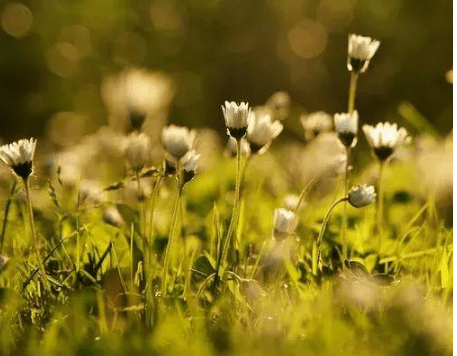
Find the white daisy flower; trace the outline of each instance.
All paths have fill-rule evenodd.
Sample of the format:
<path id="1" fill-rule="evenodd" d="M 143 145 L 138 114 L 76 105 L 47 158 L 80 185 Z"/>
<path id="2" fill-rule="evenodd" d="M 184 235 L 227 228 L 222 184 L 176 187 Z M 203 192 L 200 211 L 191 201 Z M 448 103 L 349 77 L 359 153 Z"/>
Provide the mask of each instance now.
<path id="1" fill-rule="evenodd" d="M 9 144 L 0 147 L 0 159 L 11 168 L 16 175 L 21 178 L 25 180 L 32 174 L 33 169 L 32 164 L 35 152 L 37 140 L 33 138 L 28 139 L 23 139 L 16 142 Z"/>
<path id="2" fill-rule="evenodd" d="M 378 123 L 375 127 L 370 125 L 364 125 L 362 128 L 369 144 L 373 148 L 374 152 L 380 161 L 385 161 L 392 155 L 397 147 L 405 143 L 411 142 L 407 132 L 404 128 L 398 128 L 396 124 L 391 124 L 388 122 L 383 123 Z"/>
<path id="3" fill-rule="evenodd" d="M 185 184 L 194 178 L 196 174 L 196 170 L 198 161 L 200 159 L 201 155 L 196 153 L 193 149 L 187 153 L 183 158 L 183 178 L 184 184 Z"/>
<path id="4" fill-rule="evenodd" d="M 274 213 L 274 224 L 273 235 L 275 239 L 279 241 L 283 240 L 292 233 L 293 233 L 298 223 L 298 219 L 296 217 L 294 212 L 283 208 L 277 208 Z"/>
<path id="5" fill-rule="evenodd" d="M 196 135 L 195 130 L 190 130 L 186 127 L 180 127 L 175 125 L 171 125 L 163 128 L 162 133 L 162 143 L 166 151 L 177 160 L 181 159 L 181 158 L 193 148 Z"/>
<path id="6" fill-rule="evenodd" d="M 272 111 L 274 120 L 278 120 L 283 121 L 288 117 L 290 113 L 291 99 L 288 93 L 283 91 L 279 91 L 272 94 L 267 101 L 265 105 L 268 108 Z"/>
<path id="7" fill-rule="evenodd" d="M 375 199 L 376 195 L 374 186 L 370 185 L 371 186 L 365 185 L 359 185 L 352 188 L 348 194 L 348 202 L 354 207 L 359 208 L 368 205 Z"/>
<path id="8" fill-rule="evenodd" d="M 348 58 L 347 62 L 348 70 L 362 73 L 365 72 L 368 67 L 370 61 L 376 52 L 380 45 L 380 42 L 369 37 L 359 36 L 361 35 L 350 34 L 348 42 Z"/>
<path id="9" fill-rule="evenodd" d="M 318 111 L 307 115 L 302 115 L 300 119 L 302 125 L 305 133 L 305 139 L 310 140 L 317 136 L 323 132 L 327 132 L 331 130 L 333 126 L 333 120 L 332 116 L 322 111 Z"/>
<path id="10" fill-rule="evenodd" d="M 222 106 L 223 116 L 224 114 L 225 122 L 229 136 L 233 137 L 238 140 L 245 136 L 248 125 L 248 118 L 250 114 L 250 109 L 247 103 L 241 102 L 239 105 L 234 102 L 225 101 L 225 106 Z"/>
<path id="11" fill-rule="evenodd" d="M 150 163 L 150 141 L 147 135 L 140 133 L 132 132 L 126 139 L 124 146 L 124 154 L 128 163 L 132 169 L 137 173 Z"/>
<path id="12" fill-rule="evenodd" d="M 283 125 L 278 121 L 273 121 L 271 115 L 265 112 L 261 115 L 257 115 L 256 112 L 252 112 L 249 120 L 249 124 L 247 130 L 247 134 L 246 138 L 250 146 L 251 153 L 257 153 L 264 148 L 266 148 L 262 151 L 265 151 L 274 139 L 281 133 L 283 129 Z"/>
<path id="13" fill-rule="evenodd" d="M 351 147 L 351 148 L 355 146 L 357 142 L 358 122 L 358 112 L 354 111 L 352 115 L 347 113 L 335 114 L 334 117 L 335 130 L 339 138 L 343 145 L 347 147 Z"/>

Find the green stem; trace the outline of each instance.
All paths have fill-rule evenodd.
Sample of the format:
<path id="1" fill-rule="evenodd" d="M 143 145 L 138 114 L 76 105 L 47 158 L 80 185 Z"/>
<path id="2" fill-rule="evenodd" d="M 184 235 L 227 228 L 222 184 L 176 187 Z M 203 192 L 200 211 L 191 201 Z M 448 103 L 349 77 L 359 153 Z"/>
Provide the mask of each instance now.
<path id="1" fill-rule="evenodd" d="M 44 266 L 41 260 L 39 250 L 38 241 L 35 228 L 33 212 L 31 200 L 30 195 L 29 183 L 28 179 L 23 179 L 25 187 L 27 202 L 29 217 L 29 221 L 36 254 L 38 266 L 42 273 L 41 274 L 43 282 L 45 286 L 49 291 L 49 285 L 46 279 Z"/>
<path id="2" fill-rule="evenodd" d="M 174 205 L 174 207 L 170 229 L 169 236 L 169 240 L 166 249 L 164 261 L 164 265 L 162 281 L 162 288 L 161 293 L 164 298 L 166 296 L 167 288 L 167 284 L 168 270 L 173 247 L 174 247 L 174 234 L 176 227 L 178 219 L 177 220 L 180 204 L 180 202 L 183 190 L 183 186 L 181 178 L 180 169 L 180 165 L 178 161 L 177 166 L 178 187 L 178 191 Z"/>
<path id="3" fill-rule="evenodd" d="M 299 199 L 295 208 L 294 211 L 295 215 L 297 213 L 301 204 L 312 185 L 317 181 L 317 178 L 314 178 L 304 187 L 299 196 Z"/>
<path id="4" fill-rule="evenodd" d="M 149 220 L 149 232 L 148 237 L 149 235 L 148 244 L 151 249 L 152 247 L 154 235 L 154 227 L 153 229 L 154 219 L 155 205 L 156 199 L 160 185 L 165 176 L 161 175 L 157 180 L 155 185 L 151 199 L 151 206 Z"/>
<path id="5" fill-rule="evenodd" d="M 4 236 L 5 236 L 8 219 L 9 212 L 13 195 L 17 185 L 17 180 L 14 180 L 14 181 L 11 187 L 10 194 L 6 202 L 5 207 L 3 221 L 2 230 L 0 240 L 0 255 L 3 251 L 4 241 Z"/>
<path id="6" fill-rule="evenodd" d="M 219 281 L 219 273 L 220 267 L 226 260 L 232 237 L 239 203 L 240 194 L 241 172 L 241 139 L 236 141 L 237 143 L 237 161 L 236 176 L 235 199 L 231 219 L 220 257 L 217 262 L 216 270 L 214 280 L 214 290 L 217 291 L 217 285 Z"/>
<path id="7" fill-rule="evenodd" d="M 383 213 L 384 189 L 383 178 L 384 174 L 385 162 L 380 161 L 380 167 L 379 165 L 378 197 L 378 201 L 377 214 L 378 222 L 377 220 L 378 226 L 378 230 L 379 244 L 378 248 L 380 249 L 382 241 L 383 229 Z"/>
<path id="8" fill-rule="evenodd" d="M 356 92 L 358 76 L 358 72 L 352 71 L 351 74 L 348 103 L 348 114 L 351 115 L 353 114 L 355 105 Z"/>
<path id="9" fill-rule="evenodd" d="M 348 256 L 347 235 L 346 237 L 347 227 L 347 201 L 345 201 L 343 207 L 343 212 L 342 231 L 343 253 L 343 258 L 347 258 Z M 349 163 L 351 151 L 350 147 L 346 147 L 346 162 L 345 166 L 344 185 L 344 196 L 346 197 L 348 196 L 349 174 Z"/>
<path id="10" fill-rule="evenodd" d="M 336 201 L 331 205 L 324 218 L 321 229 L 317 241 L 317 253 L 316 264 L 320 270 L 322 266 L 321 259 L 321 247 L 324 233 L 328 222 L 330 218 L 331 214 L 333 210 L 339 203 L 347 201 L 348 200 L 347 196 Z"/>

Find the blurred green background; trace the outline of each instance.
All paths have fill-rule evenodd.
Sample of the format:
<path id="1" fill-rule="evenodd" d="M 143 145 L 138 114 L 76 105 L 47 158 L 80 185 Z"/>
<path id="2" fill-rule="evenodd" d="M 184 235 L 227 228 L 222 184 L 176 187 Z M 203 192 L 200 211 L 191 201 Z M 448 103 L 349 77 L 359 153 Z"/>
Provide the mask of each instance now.
<path id="1" fill-rule="evenodd" d="M 276 90 L 286 90 L 297 105 L 308 111 L 324 110 L 331 113 L 346 111 L 349 74 L 346 68 L 347 37 L 349 32 L 371 36 L 381 41 L 381 46 L 366 73 L 360 77 L 356 104 L 363 123 L 389 119 L 402 123 L 397 109 L 401 102 L 409 102 L 443 134 L 452 130 L 452 88 L 444 76 L 452 67 L 452 0 L 295 0 L 157 0 L 153 1 L 99 0 L 33 0 L 20 2 L 4 1 L 0 5 L 0 136 L 7 141 L 32 135 L 44 136 L 47 121 L 54 113 L 70 111 L 86 117 L 86 132 L 108 123 L 108 115 L 100 94 L 102 79 L 128 66 L 158 70 L 169 75 L 175 93 L 169 117 L 170 121 L 194 127 L 208 126 L 224 131 L 220 105 L 225 100 L 247 100 L 253 105 L 262 104 Z"/>

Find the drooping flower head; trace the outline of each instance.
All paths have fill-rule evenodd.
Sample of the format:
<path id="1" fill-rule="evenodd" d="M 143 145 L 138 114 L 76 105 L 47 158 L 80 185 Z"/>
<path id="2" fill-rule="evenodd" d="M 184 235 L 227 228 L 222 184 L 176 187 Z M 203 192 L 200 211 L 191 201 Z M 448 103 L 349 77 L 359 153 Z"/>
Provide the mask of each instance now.
<path id="1" fill-rule="evenodd" d="M 192 180 L 195 176 L 197 172 L 196 168 L 197 168 L 199 158 L 200 160 L 201 155 L 196 153 L 193 149 L 187 153 L 183 158 L 183 183 L 185 184 Z"/>
<path id="2" fill-rule="evenodd" d="M 246 138 L 250 146 L 251 153 L 260 153 L 261 150 L 265 151 L 274 139 L 282 132 L 283 126 L 279 121 L 273 121 L 271 116 L 268 112 L 264 112 L 258 115 L 255 111 L 251 113 L 247 130 L 247 134 Z"/>
<path id="3" fill-rule="evenodd" d="M 125 142 L 124 150 L 124 154 L 127 161 L 130 166 L 135 172 L 139 172 L 141 170 L 150 163 L 150 141 L 147 135 L 142 133 L 132 132 L 127 138 Z"/>
<path id="4" fill-rule="evenodd" d="M 196 135 L 194 130 L 190 130 L 186 127 L 180 127 L 175 125 L 171 125 L 163 128 L 162 133 L 162 143 L 166 151 L 172 156 L 176 159 L 179 160 L 187 153 L 193 148 Z"/>
<path id="5" fill-rule="evenodd" d="M 347 113 L 335 114 L 334 117 L 335 130 L 342 144 L 347 147 L 352 147 L 351 148 L 355 146 L 357 142 L 358 122 L 358 112 L 355 110 L 351 115 Z"/>
<path id="6" fill-rule="evenodd" d="M 240 106 L 234 102 L 225 101 L 225 106 L 222 106 L 222 109 L 227 129 L 228 135 L 238 140 L 245 136 L 248 125 L 248 118 L 250 114 L 250 109 L 248 103 L 241 102 Z"/>
<path id="7" fill-rule="evenodd" d="M 380 42 L 369 37 L 359 36 L 361 35 L 350 34 L 348 42 L 348 53 L 347 66 L 349 71 L 353 71 L 357 73 L 364 73 L 368 67 L 370 61 L 376 52 L 380 45 Z"/>
<path id="8" fill-rule="evenodd" d="M 379 123 L 374 127 L 370 125 L 364 125 L 363 130 L 368 142 L 369 143 L 378 159 L 382 162 L 386 161 L 394 152 L 397 147 L 405 143 L 407 143 L 411 140 L 405 128 L 398 128 L 397 124 L 391 124 L 388 122 L 384 123 Z"/>
<path id="9" fill-rule="evenodd" d="M 354 207 L 359 208 L 368 205 L 375 199 L 376 195 L 374 186 L 370 185 L 371 186 L 365 185 L 359 185 L 354 187 L 349 191 L 348 196 L 348 202 Z"/>
<path id="10" fill-rule="evenodd" d="M 302 125 L 304 130 L 305 135 L 305 139 L 309 141 L 323 132 L 327 132 L 331 130 L 333 126 L 333 120 L 332 116 L 322 111 L 318 111 L 320 112 L 315 112 L 308 115 L 302 115 L 300 119 Z"/>
<path id="11" fill-rule="evenodd" d="M 32 165 L 37 141 L 33 138 L 28 139 L 22 139 L 17 142 L 5 145 L 0 148 L 0 159 L 11 168 L 16 175 L 21 178 L 25 180 L 32 174 L 33 170 Z"/>
<path id="12" fill-rule="evenodd" d="M 294 212 L 283 208 L 277 208 L 274 213 L 274 224 L 273 235 L 275 239 L 279 241 L 283 240 L 292 233 L 293 233 L 298 223 L 298 219 L 296 217 Z"/>

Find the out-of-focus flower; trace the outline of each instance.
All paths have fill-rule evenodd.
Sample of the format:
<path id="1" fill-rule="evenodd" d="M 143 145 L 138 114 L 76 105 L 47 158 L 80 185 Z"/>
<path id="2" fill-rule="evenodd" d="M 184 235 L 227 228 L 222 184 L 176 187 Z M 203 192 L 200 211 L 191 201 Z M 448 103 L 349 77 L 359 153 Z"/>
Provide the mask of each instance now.
<path id="1" fill-rule="evenodd" d="M 361 35 L 350 34 L 348 42 L 348 53 L 347 66 L 349 71 L 353 71 L 357 73 L 364 73 L 368 67 L 370 61 L 380 46 L 380 42 L 369 37 L 359 36 Z"/>
<path id="2" fill-rule="evenodd" d="M 248 118 L 251 111 L 249 107 L 248 103 L 241 102 L 239 105 L 234 102 L 225 101 L 225 106 L 222 106 L 222 109 L 227 129 L 228 135 L 238 140 L 245 136 L 247 131 L 248 123 Z"/>
<path id="3" fill-rule="evenodd" d="M 279 121 L 272 121 L 272 118 L 270 114 L 266 113 L 260 116 L 253 112 L 252 111 L 249 121 L 246 138 L 250 146 L 250 150 L 252 154 L 259 153 L 263 153 L 268 148 L 272 141 L 274 139 L 282 132 L 283 126 Z"/>
<path id="4" fill-rule="evenodd" d="M 32 174 L 33 169 L 32 164 L 35 152 L 36 145 L 37 141 L 33 138 L 28 139 L 23 139 L 16 142 L 9 144 L 0 147 L 0 159 L 11 168 L 16 175 L 21 178 L 25 180 Z"/>
<path id="5" fill-rule="evenodd" d="M 283 203 L 284 208 L 291 211 L 295 211 L 299 202 L 299 196 L 295 195 L 288 195 L 284 198 Z M 301 204 L 304 205 L 304 203 L 302 200 Z"/>
<path id="6" fill-rule="evenodd" d="M 374 186 L 364 185 L 359 185 L 354 187 L 349 191 L 348 196 L 348 201 L 353 207 L 360 208 L 370 204 L 374 200 L 376 196 Z"/>
<path id="7" fill-rule="evenodd" d="M 110 127 L 119 132 L 124 133 L 140 129 L 151 137 L 153 141 L 159 139 L 160 131 L 167 119 L 170 104 L 173 97 L 173 91 L 171 83 L 167 76 L 161 73 L 137 68 L 127 68 L 116 75 L 112 75 L 105 78 L 102 83 L 101 92 L 102 98 L 108 110 Z"/>
<path id="8" fill-rule="evenodd" d="M 192 180 L 195 176 L 197 172 L 196 171 L 198 160 L 200 159 L 201 155 L 196 153 L 193 149 L 187 153 L 183 158 L 183 183 L 185 184 Z"/>
<path id="9" fill-rule="evenodd" d="M 322 111 L 318 111 L 320 112 L 315 112 L 308 115 L 302 115 L 300 119 L 302 125 L 305 133 L 305 139 L 310 140 L 317 136 L 321 133 L 330 131 L 333 127 L 333 118 L 328 114 Z"/>
<path id="10" fill-rule="evenodd" d="M 394 152 L 397 147 L 410 141 L 410 138 L 404 128 L 398 128 L 396 124 L 391 124 L 388 122 L 383 123 L 379 123 L 374 127 L 370 125 L 364 125 L 363 130 L 368 142 L 373 149 L 375 154 L 380 161 L 386 161 Z"/>
<path id="11" fill-rule="evenodd" d="M 146 166 L 150 163 L 150 141 L 147 135 L 140 133 L 132 132 L 127 138 L 125 142 L 124 154 L 129 165 L 135 172 L 139 172 Z"/>
<path id="12" fill-rule="evenodd" d="M 107 223 L 113 226 L 118 227 L 122 227 L 124 224 L 124 220 L 116 207 L 112 206 L 106 208 L 103 212 L 103 220 Z"/>
<path id="13" fill-rule="evenodd" d="M 81 203 L 86 204 L 93 204 L 97 205 L 103 203 L 106 199 L 106 194 L 100 186 L 97 180 L 90 180 L 86 179 L 86 180 L 81 181 L 79 193 L 80 195 L 80 199 Z"/>
<path id="14" fill-rule="evenodd" d="M 283 91 L 279 91 L 272 94 L 267 101 L 265 105 L 272 113 L 274 120 L 280 120 L 280 121 L 284 120 L 289 116 L 291 103 L 291 99 L 288 93 Z"/>
<path id="15" fill-rule="evenodd" d="M 163 161 L 163 165 L 164 175 L 166 175 L 167 176 L 176 174 L 176 161 L 173 156 L 172 156 L 169 154 L 165 154 L 164 160 Z"/>
<path id="16" fill-rule="evenodd" d="M 358 112 L 354 111 L 352 115 L 347 113 L 335 114 L 334 117 L 335 130 L 338 135 L 338 137 L 344 146 L 348 147 L 353 147 L 357 144 L 358 121 Z"/>
<path id="17" fill-rule="evenodd" d="M 176 159 L 179 160 L 188 152 L 193 148 L 196 135 L 194 130 L 190 130 L 186 127 L 179 127 L 175 125 L 171 125 L 163 128 L 162 133 L 162 143 L 166 151 L 172 156 Z"/>
<path id="18" fill-rule="evenodd" d="M 279 241 L 283 240 L 288 237 L 292 233 L 293 233 L 298 223 L 298 221 L 293 211 L 288 210 L 281 208 L 277 208 L 274 213 L 274 224 L 273 235 L 275 239 Z"/>

